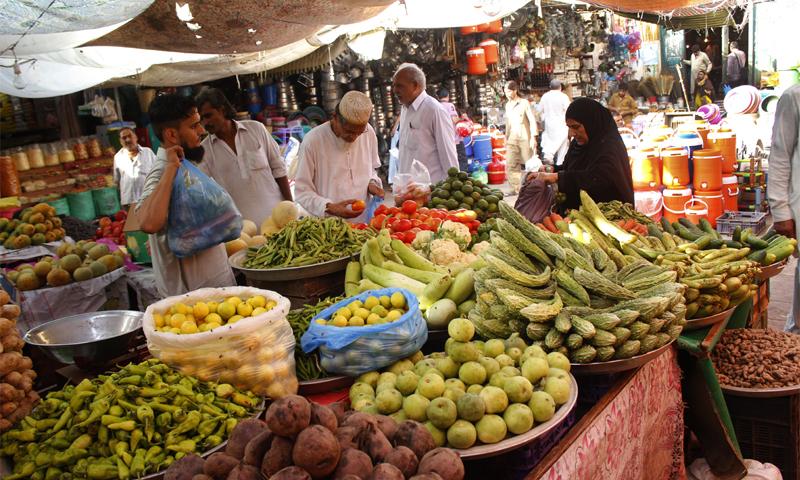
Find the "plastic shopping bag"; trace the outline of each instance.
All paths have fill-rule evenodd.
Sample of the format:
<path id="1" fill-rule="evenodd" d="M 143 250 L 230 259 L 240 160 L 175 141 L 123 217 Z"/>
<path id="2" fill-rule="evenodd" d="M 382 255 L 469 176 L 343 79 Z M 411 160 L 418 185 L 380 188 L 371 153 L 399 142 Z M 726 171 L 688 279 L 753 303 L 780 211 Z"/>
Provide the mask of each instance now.
<path id="1" fill-rule="evenodd" d="M 416 202 L 421 206 L 427 203 L 430 198 L 430 175 L 426 166 L 417 160 L 413 160 L 411 167 L 411 171 L 408 173 L 397 174 L 393 177 L 392 184 L 395 201 L 399 207 L 405 200 L 412 200 Z"/>
<path id="2" fill-rule="evenodd" d="M 294 349 L 295 343 L 293 331 L 286 318 L 290 308 L 289 300 L 275 292 L 248 287 L 226 287 L 222 288 L 203 288 L 178 296 L 170 297 L 150 305 L 145 312 L 143 319 L 143 329 L 150 353 L 163 362 L 187 375 L 194 376 L 202 380 L 228 383 L 257 394 L 277 398 L 297 392 L 298 382 L 295 373 Z M 188 334 L 176 334 L 168 332 L 160 332 L 155 329 L 154 314 L 163 314 L 178 302 L 188 306 L 201 302 L 220 302 L 232 296 L 244 299 L 258 295 L 274 301 L 278 304 L 267 312 L 218 327 L 210 331 Z"/>
<path id="3" fill-rule="evenodd" d="M 388 288 L 364 292 L 354 297 L 350 297 L 327 308 L 313 318 L 308 329 L 301 339 L 302 350 L 307 353 L 319 348 L 322 367 L 327 372 L 351 376 L 355 376 L 387 366 L 420 350 L 427 340 L 428 333 L 426 322 L 422 316 L 416 296 L 404 289 Z M 370 296 L 391 295 L 396 292 L 402 292 L 409 310 L 395 322 L 359 327 L 338 327 L 319 324 L 315 321 L 319 318 L 329 319 L 340 308 L 355 300 L 363 301 Z"/>
<path id="4" fill-rule="evenodd" d="M 167 239 L 170 250 L 179 258 L 189 257 L 201 251 L 239 237 L 242 227 L 242 218 L 229 194 L 222 187 L 187 160 L 183 160 L 174 179 L 169 208 Z"/>
<path id="5" fill-rule="evenodd" d="M 364 219 L 364 223 L 369 223 L 374 216 L 375 211 L 378 207 L 383 202 L 383 198 L 379 197 L 376 195 L 370 195 L 369 201 L 366 207 L 366 213 Z"/>
<path id="6" fill-rule="evenodd" d="M 555 194 L 550 186 L 545 184 L 544 180 L 536 179 L 532 179 L 522 185 L 519 195 L 514 207 L 518 211 L 529 221 L 533 223 L 541 222 L 544 218 L 550 214 L 555 201 Z"/>

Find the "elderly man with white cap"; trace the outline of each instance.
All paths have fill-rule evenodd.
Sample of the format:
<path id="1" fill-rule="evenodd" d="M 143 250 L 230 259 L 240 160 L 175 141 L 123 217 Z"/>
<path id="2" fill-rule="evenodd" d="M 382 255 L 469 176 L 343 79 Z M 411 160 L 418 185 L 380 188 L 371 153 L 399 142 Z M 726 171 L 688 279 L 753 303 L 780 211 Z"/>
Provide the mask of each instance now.
<path id="1" fill-rule="evenodd" d="M 304 137 L 298 153 L 295 181 L 295 194 L 298 202 L 311 214 L 317 216 L 337 216 L 357 222 L 364 220 L 364 207 L 370 196 L 384 197 L 382 183 L 375 170 L 380 166 L 376 134 L 368 122 L 373 106 L 368 96 L 359 91 L 350 91 L 345 94 L 337 106 L 331 120 L 314 128 Z"/>

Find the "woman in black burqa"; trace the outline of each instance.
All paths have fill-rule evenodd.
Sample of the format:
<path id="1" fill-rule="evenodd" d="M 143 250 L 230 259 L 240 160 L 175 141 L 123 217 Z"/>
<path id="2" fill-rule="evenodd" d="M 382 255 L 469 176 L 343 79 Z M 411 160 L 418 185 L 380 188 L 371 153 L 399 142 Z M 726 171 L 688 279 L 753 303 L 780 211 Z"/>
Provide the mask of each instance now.
<path id="1" fill-rule="evenodd" d="M 571 142 L 563 164 L 553 172 L 533 172 L 528 175 L 528 180 L 538 179 L 545 184 L 557 184 L 560 196 L 564 201 L 556 206 L 561 212 L 580 207 L 580 191 L 585 190 L 597 203 L 615 200 L 633 204 L 634 196 L 631 170 L 625 145 L 618 131 L 617 126 L 610 111 L 594 100 L 582 97 L 574 100 L 567 109 L 565 116 Z"/>

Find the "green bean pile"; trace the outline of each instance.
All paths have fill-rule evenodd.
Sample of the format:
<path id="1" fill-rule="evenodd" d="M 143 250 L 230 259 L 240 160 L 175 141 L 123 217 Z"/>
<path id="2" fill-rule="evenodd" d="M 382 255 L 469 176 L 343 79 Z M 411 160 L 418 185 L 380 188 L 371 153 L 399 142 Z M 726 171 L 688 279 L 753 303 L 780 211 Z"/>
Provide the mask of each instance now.
<path id="1" fill-rule="evenodd" d="M 318 218 L 314 217 L 306 217 L 289 223 L 279 232 L 267 238 L 266 243 L 257 249 L 249 249 L 243 267 L 253 269 L 268 269 L 307 266 L 348 256 L 359 252 L 365 241 L 376 234 L 371 229 L 359 230 L 354 228 L 348 223 L 337 217 Z"/>
<path id="2" fill-rule="evenodd" d="M 13 457 L 14 473 L 4 478 L 11 480 L 32 478 L 49 479 L 82 479 L 103 480 L 136 478 L 165 469 L 173 462 L 188 454 L 205 451 L 219 444 L 227 438 L 240 419 L 251 416 L 259 400 L 252 393 L 240 391 L 228 384 L 207 383 L 181 374 L 154 358 L 137 365 L 128 365 L 117 372 L 48 393 L 42 402 L 14 428 L 0 435 L 0 456 Z"/>
<path id="3" fill-rule="evenodd" d="M 290 311 L 287 316 L 288 321 L 292 327 L 296 343 L 294 351 L 296 366 L 296 373 L 299 381 L 319 379 L 325 377 L 326 373 L 321 367 L 317 351 L 306 354 L 300 346 L 300 342 L 301 338 L 308 328 L 312 318 L 326 308 L 342 300 L 344 296 L 323 299 L 315 305 L 305 305 L 304 307 Z"/>

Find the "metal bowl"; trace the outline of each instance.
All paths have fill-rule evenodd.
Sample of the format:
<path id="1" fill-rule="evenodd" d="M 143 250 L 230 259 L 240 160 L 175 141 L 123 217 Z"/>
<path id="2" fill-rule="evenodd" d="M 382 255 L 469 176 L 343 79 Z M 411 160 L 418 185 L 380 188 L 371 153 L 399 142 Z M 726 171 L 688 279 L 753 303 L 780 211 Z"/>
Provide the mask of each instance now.
<path id="1" fill-rule="evenodd" d="M 54 359 L 64 364 L 98 364 L 118 356 L 127 351 L 130 341 L 142 327 L 143 313 L 138 311 L 116 310 L 80 314 L 66 317 L 42 324 L 25 333 L 24 341 L 38 347 Z"/>

